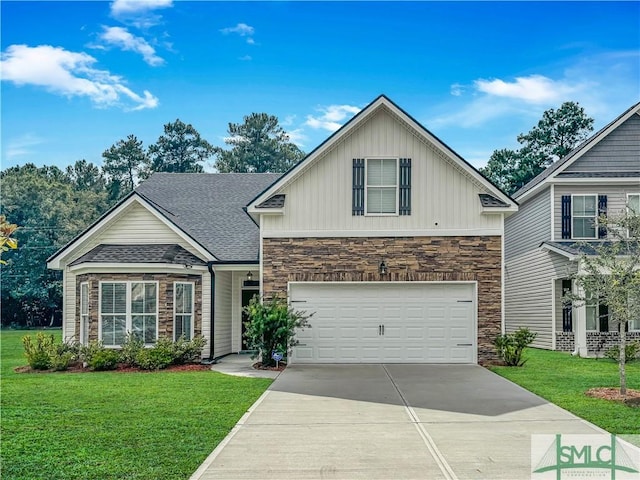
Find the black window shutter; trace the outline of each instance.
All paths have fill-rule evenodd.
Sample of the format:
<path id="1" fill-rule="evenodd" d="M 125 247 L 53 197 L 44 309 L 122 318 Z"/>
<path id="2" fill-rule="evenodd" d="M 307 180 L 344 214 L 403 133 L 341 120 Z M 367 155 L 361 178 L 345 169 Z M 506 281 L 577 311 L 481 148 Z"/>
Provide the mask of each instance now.
<path id="1" fill-rule="evenodd" d="M 364 191 L 365 159 L 353 159 L 353 174 L 352 183 L 353 187 L 352 194 L 352 215 L 356 216 L 360 216 L 364 215 L 364 197 L 365 193 Z"/>
<path id="2" fill-rule="evenodd" d="M 399 193 L 399 215 L 411 215 L 411 159 L 407 158 L 400 158 L 400 170 Z"/>
<path id="3" fill-rule="evenodd" d="M 562 313 L 563 327 L 563 332 L 573 332 L 572 319 L 572 303 L 567 304 L 563 305 Z M 563 296 L 571 292 L 572 288 L 572 280 L 562 279 L 562 292 Z"/>
<path id="4" fill-rule="evenodd" d="M 606 218 L 607 212 L 607 195 L 598 195 L 598 216 Z M 606 238 L 607 234 L 607 229 L 605 225 L 600 225 L 599 223 L 598 230 L 598 238 L 603 239 L 601 238 Z"/>
<path id="5" fill-rule="evenodd" d="M 599 327 L 599 332 L 609 332 L 609 310 L 606 304 L 601 303 L 598 305 Z"/>
<path id="6" fill-rule="evenodd" d="M 563 195 L 561 199 L 561 210 L 562 224 L 561 222 L 562 230 L 562 239 L 571 239 L 571 195 Z"/>

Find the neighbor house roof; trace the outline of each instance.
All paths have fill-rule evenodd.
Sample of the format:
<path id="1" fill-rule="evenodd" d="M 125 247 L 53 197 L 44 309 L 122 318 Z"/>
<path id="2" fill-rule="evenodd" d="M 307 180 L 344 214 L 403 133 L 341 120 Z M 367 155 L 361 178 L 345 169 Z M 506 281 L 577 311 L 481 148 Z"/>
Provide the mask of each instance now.
<path id="1" fill-rule="evenodd" d="M 600 255 L 597 248 L 601 246 L 611 246 L 612 242 L 599 240 L 590 242 L 586 241 L 582 242 L 570 241 L 546 241 L 541 243 L 540 248 L 551 251 L 567 257 L 570 259 L 576 259 L 582 255 L 593 256 Z"/>
<path id="2" fill-rule="evenodd" d="M 206 263 L 180 246 L 175 244 L 151 244 L 129 245 L 120 245 L 100 244 L 82 256 L 70 263 L 70 267 L 86 263 L 154 263 L 188 265 L 206 265 Z"/>
<path id="3" fill-rule="evenodd" d="M 569 178 L 569 175 L 561 172 L 597 144 L 611 132 L 628 119 L 635 114 L 640 113 L 640 102 L 638 102 L 590 137 L 575 148 L 564 157 L 552 164 L 513 194 L 513 197 L 521 201 L 523 196 L 536 190 L 536 187 L 541 186 L 549 178 L 557 175 Z M 624 174 L 617 174 L 613 172 L 600 175 L 603 177 L 637 177 L 640 172 L 624 172 Z M 578 172 L 583 175 L 590 175 L 580 172 Z M 590 176 L 596 177 L 599 175 L 591 175 Z M 579 174 L 575 173 L 574 177 Z"/>
<path id="4" fill-rule="evenodd" d="M 194 239 L 216 257 L 219 261 L 257 261 L 259 253 L 259 229 L 249 216 L 245 213 L 244 208 L 254 196 L 276 180 L 282 174 L 189 174 L 155 173 L 134 191 L 159 209 L 164 216 Z"/>

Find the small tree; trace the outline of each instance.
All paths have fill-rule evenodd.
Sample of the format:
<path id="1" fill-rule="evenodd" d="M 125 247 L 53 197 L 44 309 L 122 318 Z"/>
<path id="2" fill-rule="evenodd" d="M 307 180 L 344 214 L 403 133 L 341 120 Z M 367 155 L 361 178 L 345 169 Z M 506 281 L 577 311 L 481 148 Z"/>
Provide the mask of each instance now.
<path id="1" fill-rule="evenodd" d="M 591 299 L 596 298 L 608 306 L 610 322 L 619 333 L 618 356 L 620 380 L 620 394 L 626 396 L 626 373 L 625 369 L 626 329 L 631 321 L 640 322 L 640 214 L 630 209 L 624 214 L 617 217 L 607 218 L 603 216 L 598 219 L 598 226 L 607 229 L 607 239 L 596 243 L 584 244 L 580 258 L 580 269 L 571 277 L 580 288 L 580 293 L 571 293 L 566 296 L 566 300 L 576 305 L 583 305 Z"/>
<path id="2" fill-rule="evenodd" d="M 246 328 L 245 335 L 248 341 L 249 348 L 258 350 L 255 357 L 260 356 L 263 366 L 272 366 L 276 363 L 272 358 L 272 352 L 286 353 L 299 342 L 295 339 L 295 330 L 310 327 L 307 320 L 312 316 L 303 312 L 294 310 L 282 299 L 276 297 L 262 303 L 256 295 L 245 309 L 250 319 L 245 323 Z"/>

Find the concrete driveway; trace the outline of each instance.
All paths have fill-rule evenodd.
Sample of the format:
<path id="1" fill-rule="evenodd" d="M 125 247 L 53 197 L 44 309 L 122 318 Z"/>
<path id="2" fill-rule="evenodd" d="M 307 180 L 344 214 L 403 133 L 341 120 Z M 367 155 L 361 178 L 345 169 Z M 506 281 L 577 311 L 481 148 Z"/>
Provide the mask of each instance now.
<path id="1" fill-rule="evenodd" d="M 200 479 L 531 479 L 530 455 L 531 433 L 602 433 L 601 430 L 479 366 L 431 365 L 377 365 L 293 365 L 285 370 L 191 478 Z"/>

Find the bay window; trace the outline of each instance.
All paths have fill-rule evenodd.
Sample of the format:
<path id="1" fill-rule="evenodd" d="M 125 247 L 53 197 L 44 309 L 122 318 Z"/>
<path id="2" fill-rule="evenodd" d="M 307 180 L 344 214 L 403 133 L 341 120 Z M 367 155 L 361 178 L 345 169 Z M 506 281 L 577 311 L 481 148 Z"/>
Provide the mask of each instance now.
<path id="1" fill-rule="evenodd" d="M 100 327 L 99 332 L 100 338 L 105 346 L 119 346 L 124 343 L 127 333 L 130 332 L 148 344 L 154 343 L 157 339 L 158 307 L 158 289 L 157 282 L 100 282 Z"/>

